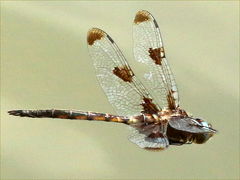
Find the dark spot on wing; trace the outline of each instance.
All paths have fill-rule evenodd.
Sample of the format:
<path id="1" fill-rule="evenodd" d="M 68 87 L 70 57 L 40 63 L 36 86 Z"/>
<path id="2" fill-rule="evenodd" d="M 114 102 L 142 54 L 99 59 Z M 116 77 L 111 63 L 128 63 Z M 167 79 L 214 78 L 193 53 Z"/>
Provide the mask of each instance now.
<path id="1" fill-rule="evenodd" d="M 142 105 L 144 110 L 143 109 L 142 113 L 149 114 L 155 114 L 159 112 L 159 110 L 156 105 L 152 102 L 152 99 L 144 97 L 143 100 L 144 102 L 140 105 Z"/>
<path id="2" fill-rule="evenodd" d="M 87 41 L 89 45 L 93 45 L 96 40 L 100 40 L 101 38 L 105 36 L 105 35 L 104 31 L 101 30 L 96 28 L 92 28 L 92 29 L 88 31 L 87 37 Z"/>
<path id="3" fill-rule="evenodd" d="M 160 28 L 159 27 L 155 19 L 153 21 L 156 28 Z"/>
<path id="4" fill-rule="evenodd" d="M 176 109 L 175 99 L 174 99 L 173 95 L 174 91 L 172 90 L 171 89 L 168 93 L 167 98 L 168 104 L 168 108 L 172 110 L 175 109 Z"/>
<path id="5" fill-rule="evenodd" d="M 114 43 L 113 39 L 108 35 L 107 34 L 107 38 L 112 42 L 110 43 Z"/>
<path id="6" fill-rule="evenodd" d="M 113 74 L 114 74 L 124 81 L 127 82 L 132 82 L 132 77 L 133 79 L 134 73 L 126 66 L 122 66 L 124 67 L 115 67 L 113 70 Z"/>
<path id="7" fill-rule="evenodd" d="M 137 13 L 135 17 L 134 22 L 136 24 L 142 23 L 141 22 L 147 21 L 151 19 L 151 16 L 149 12 L 143 10 L 138 12 Z"/>
<path id="8" fill-rule="evenodd" d="M 165 58 L 165 54 L 164 49 L 162 46 L 161 48 L 157 48 L 155 49 L 149 48 L 149 56 L 151 57 L 155 64 L 160 65 L 161 65 L 163 57 L 164 58 Z"/>

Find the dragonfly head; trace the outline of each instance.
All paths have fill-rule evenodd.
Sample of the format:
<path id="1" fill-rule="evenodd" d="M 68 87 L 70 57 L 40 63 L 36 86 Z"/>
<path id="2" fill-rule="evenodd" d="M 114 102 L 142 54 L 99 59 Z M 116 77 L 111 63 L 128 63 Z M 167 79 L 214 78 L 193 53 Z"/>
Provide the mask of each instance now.
<path id="1" fill-rule="evenodd" d="M 199 144 L 205 143 L 207 141 L 217 132 L 216 130 L 212 128 L 211 124 L 210 124 L 203 120 L 199 118 L 187 117 L 183 118 L 179 117 L 172 117 L 169 122 L 170 127 L 169 128 L 169 135 L 174 138 L 175 142 L 178 137 L 184 142 L 189 142 L 187 141 L 193 142 Z"/>

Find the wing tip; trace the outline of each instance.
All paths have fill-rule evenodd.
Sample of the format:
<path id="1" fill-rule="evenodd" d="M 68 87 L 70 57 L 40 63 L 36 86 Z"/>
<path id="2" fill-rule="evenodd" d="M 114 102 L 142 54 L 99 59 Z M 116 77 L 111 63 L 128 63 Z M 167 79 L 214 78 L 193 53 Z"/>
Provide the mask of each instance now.
<path id="1" fill-rule="evenodd" d="M 87 41 L 88 45 L 93 45 L 96 40 L 98 40 L 103 39 L 101 38 L 105 36 L 105 35 L 104 31 L 100 29 L 96 28 L 93 28 L 89 30 L 87 34 Z"/>
<path id="2" fill-rule="evenodd" d="M 148 11 L 144 10 L 141 10 L 137 12 L 134 20 L 134 23 L 137 24 L 147 21 L 151 20 L 152 19 L 151 15 Z"/>

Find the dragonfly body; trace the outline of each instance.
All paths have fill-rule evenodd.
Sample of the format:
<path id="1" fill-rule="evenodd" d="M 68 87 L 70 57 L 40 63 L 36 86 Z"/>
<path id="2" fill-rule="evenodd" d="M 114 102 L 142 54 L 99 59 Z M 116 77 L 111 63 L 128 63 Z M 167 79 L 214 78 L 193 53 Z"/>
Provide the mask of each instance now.
<path id="1" fill-rule="evenodd" d="M 134 47 L 134 55 L 137 62 L 142 63 L 146 66 L 144 73 L 143 83 L 139 80 L 133 72 L 122 53 L 114 41 L 107 33 L 102 30 L 97 28 L 93 28 L 88 32 L 87 39 L 90 54 L 92 58 L 98 80 L 104 92 L 107 96 L 109 101 L 115 109 L 118 115 L 113 115 L 105 113 L 86 112 L 75 110 L 15 110 L 9 111 L 9 115 L 22 116 L 36 118 L 54 118 L 78 120 L 90 120 L 123 123 L 131 126 L 134 132 L 128 139 L 139 146 L 139 147 L 152 150 L 159 150 L 167 148 L 170 145 L 178 145 L 195 143 L 200 144 L 205 142 L 217 132 L 205 121 L 201 119 L 189 116 L 179 105 L 179 94 L 174 77 L 167 60 L 158 24 L 152 15 L 146 11 L 142 10 L 136 13 L 133 25 Z"/>
<path id="2" fill-rule="evenodd" d="M 212 130 L 212 133 L 204 133 L 188 132 L 184 127 L 178 126 L 176 129 L 175 124 L 176 119 L 183 119 L 189 117 L 187 113 L 183 110 L 179 108 L 175 111 L 169 110 L 170 109 L 165 109 L 161 111 L 157 114 L 144 114 L 137 116 L 129 116 L 131 117 L 123 116 L 113 115 L 106 113 L 91 112 L 87 112 L 76 110 L 58 110 L 54 109 L 48 110 L 17 110 L 9 111 L 9 114 L 17 116 L 25 117 L 38 118 L 54 118 L 65 119 L 78 120 L 101 121 L 109 122 L 122 123 L 131 126 L 135 128 L 140 132 L 144 134 L 149 137 L 153 138 L 159 136 L 159 128 L 162 122 L 167 122 L 167 128 L 166 135 L 169 141 L 169 144 L 176 145 L 189 144 L 193 142 L 199 144 L 206 142 L 213 134 L 216 130 Z M 155 128 L 155 132 L 151 130 Z M 151 149 L 145 148 L 149 150 Z"/>

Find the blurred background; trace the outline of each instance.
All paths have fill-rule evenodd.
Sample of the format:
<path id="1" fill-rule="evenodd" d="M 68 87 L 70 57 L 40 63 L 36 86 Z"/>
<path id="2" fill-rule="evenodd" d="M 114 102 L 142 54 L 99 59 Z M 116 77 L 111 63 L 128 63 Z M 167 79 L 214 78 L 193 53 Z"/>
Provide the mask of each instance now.
<path id="1" fill-rule="evenodd" d="M 93 179 L 168 178 L 183 179 L 187 178 L 212 179 L 239 179 L 239 11 L 239 1 L 197 2 L 173 2 L 142 1 L 126 2 L 100 1 L 81 2 L 74 1 L 68 2 L 62 1 L 22 2 L 1 2 L 1 179 Z M 161 29 L 167 57 L 175 75 L 180 94 L 182 108 L 190 112 L 197 117 L 202 117 L 214 126 L 220 132 L 204 145 L 196 145 L 172 146 L 164 152 L 150 152 L 139 148 L 128 140 L 129 131 L 125 125 L 112 123 L 47 119 L 37 119 L 14 117 L 7 114 L 7 110 L 18 109 L 76 109 L 90 111 L 114 113 L 96 80 L 92 63 L 88 53 L 86 41 L 86 32 L 93 27 L 98 27 L 109 33 L 123 52 L 137 74 L 141 74 L 141 70 L 133 59 L 132 42 L 132 23 L 136 12 L 142 9 L 150 11 L 156 19 Z"/>

